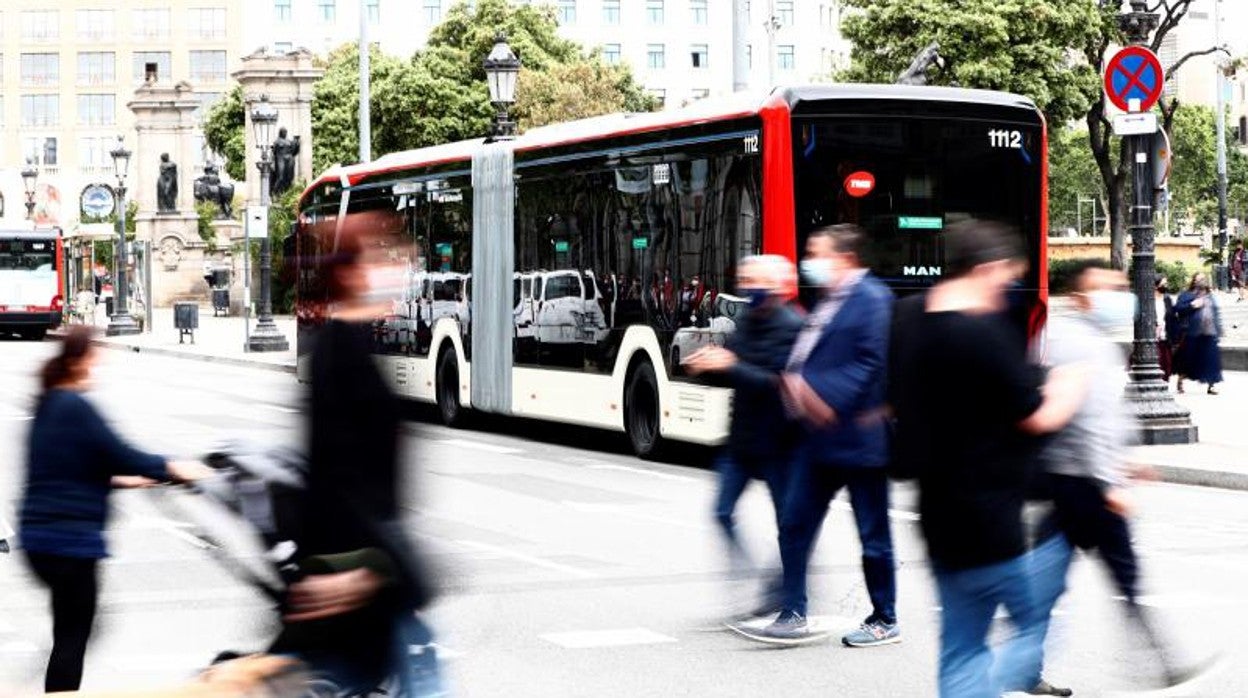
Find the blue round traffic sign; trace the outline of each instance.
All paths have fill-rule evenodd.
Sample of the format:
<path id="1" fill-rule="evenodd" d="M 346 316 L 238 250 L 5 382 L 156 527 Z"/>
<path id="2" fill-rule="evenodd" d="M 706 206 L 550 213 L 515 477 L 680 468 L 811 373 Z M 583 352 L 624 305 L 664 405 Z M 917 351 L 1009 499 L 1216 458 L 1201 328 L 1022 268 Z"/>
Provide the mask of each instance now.
<path id="1" fill-rule="evenodd" d="M 1150 50 L 1141 46 L 1128 46 L 1117 52 L 1107 63 L 1104 75 L 1104 83 L 1106 95 L 1110 102 L 1123 111 L 1147 111 L 1155 105 L 1162 93 L 1165 81 L 1164 72 L 1157 56 Z M 1138 104 L 1131 108 L 1138 99 Z"/>

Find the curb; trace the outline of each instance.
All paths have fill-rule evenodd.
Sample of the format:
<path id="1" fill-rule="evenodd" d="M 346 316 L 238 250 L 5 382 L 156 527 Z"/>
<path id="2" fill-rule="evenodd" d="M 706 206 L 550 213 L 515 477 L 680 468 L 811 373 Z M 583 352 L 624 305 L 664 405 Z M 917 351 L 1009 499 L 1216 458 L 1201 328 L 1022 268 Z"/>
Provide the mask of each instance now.
<path id="1" fill-rule="evenodd" d="M 1219 347 L 1222 361 L 1222 367 L 1224 371 L 1248 371 L 1248 346 L 1237 345 L 1231 346 L 1223 345 Z M 1133 346 L 1133 342 L 1129 340 L 1119 340 L 1119 345 L 1123 347 L 1129 353 Z"/>
<path id="2" fill-rule="evenodd" d="M 130 351 L 136 353 L 147 353 L 175 358 L 203 361 L 203 362 L 262 369 L 291 374 L 296 374 L 296 366 L 291 364 L 277 364 L 254 361 L 246 359 L 185 352 L 173 349 L 158 347 L 143 347 L 135 345 L 123 344 L 106 340 L 95 339 L 91 342 L 97 346 L 115 350 Z"/>
<path id="3" fill-rule="evenodd" d="M 1238 491 L 1248 491 L 1248 472 L 1234 472 L 1222 470 L 1211 470 L 1169 465 L 1150 465 L 1156 472 L 1160 482 L 1183 485 L 1213 488 Z"/>

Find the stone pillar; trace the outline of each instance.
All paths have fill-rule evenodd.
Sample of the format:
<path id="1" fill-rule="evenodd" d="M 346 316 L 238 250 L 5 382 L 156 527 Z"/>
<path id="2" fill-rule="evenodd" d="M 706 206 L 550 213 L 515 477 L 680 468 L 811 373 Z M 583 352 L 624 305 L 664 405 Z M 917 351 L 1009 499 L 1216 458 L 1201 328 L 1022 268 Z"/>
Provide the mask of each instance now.
<path id="1" fill-rule="evenodd" d="M 316 67 L 313 54 L 303 48 L 281 55 L 270 54 L 263 48 L 241 59 L 241 68 L 231 75 L 242 86 L 246 108 L 245 143 L 247 198 L 248 204 L 259 204 L 261 199 L 258 168 L 259 154 L 251 121 L 251 106 L 264 94 L 279 113 L 277 126 L 287 128 L 289 137 L 299 136 L 301 143 L 294 181 L 310 182 L 314 175 L 312 163 L 311 107 L 314 83 L 325 73 L 323 69 Z"/>
<path id="2" fill-rule="evenodd" d="M 165 307 L 178 300 L 203 300 L 207 289 L 202 276 L 207 244 L 198 234 L 198 217 L 194 208 L 193 185 L 198 154 L 193 147 L 196 124 L 193 114 L 199 103 L 190 84 L 185 81 L 170 85 L 155 81 L 146 83 L 138 88 L 127 106 L 134 112 L 137 141 L 134 145 L 127 185 L 127 199 L 137 201 L 136 240 L 150 242 L 152 246 L 152 291 L 156 307 Z M 171 212 L 159 212 L 157 194 L 161 156 L 165 152 L 177 166 L 178 186 L 175 209 Z"/>

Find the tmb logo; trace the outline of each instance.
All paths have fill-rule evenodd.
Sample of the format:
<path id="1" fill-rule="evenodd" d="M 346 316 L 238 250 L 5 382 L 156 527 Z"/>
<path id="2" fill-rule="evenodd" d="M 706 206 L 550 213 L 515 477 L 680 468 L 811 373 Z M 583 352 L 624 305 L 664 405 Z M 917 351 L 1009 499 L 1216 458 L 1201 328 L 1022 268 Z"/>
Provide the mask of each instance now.
<path id="1" fill-rule="evenodd" d="M 857 171 L 847 176 L 844 182 L 844 187 L 847 193 L 852 197 L 859 198 L 867 195 L 874 189 L 876 182 L 875 178 L 870 172 L 864 171 Z"/>

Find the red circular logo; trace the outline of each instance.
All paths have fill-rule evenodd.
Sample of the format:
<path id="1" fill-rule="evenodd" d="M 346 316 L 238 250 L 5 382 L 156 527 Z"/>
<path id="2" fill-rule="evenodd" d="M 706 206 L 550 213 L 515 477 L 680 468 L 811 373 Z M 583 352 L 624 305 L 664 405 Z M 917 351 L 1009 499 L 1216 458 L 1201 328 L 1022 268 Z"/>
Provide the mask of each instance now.
<path id="1" fill-rule="evenodd" d="M 851 174 L 846 177 L 844 184 L 845 191 L 852 197 L 858 198 L 868 195 L 874 188 L 876 183 L 875 178 L 870 172 L 864 171 L 859 171 Z"/>

